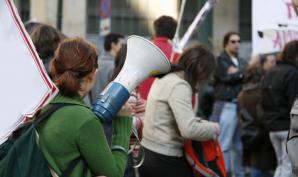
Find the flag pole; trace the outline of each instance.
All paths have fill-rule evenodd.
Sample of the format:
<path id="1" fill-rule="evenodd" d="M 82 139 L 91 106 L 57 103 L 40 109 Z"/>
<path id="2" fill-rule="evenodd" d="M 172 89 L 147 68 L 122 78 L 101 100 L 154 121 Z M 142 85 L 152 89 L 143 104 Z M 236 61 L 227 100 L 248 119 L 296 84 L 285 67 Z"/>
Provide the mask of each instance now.
<path id="1" fill-rule="evenodd" d="M 180 11 L 179 15 L 176 29 L 175 34 L 173 41 L 173 49 L 171 55 L 170 61 L 173 62 L 174 58 L 174 48 L 179 42 L 179 33 L 181 24 L 182 18 L 183 15 L 186 2 L 186 0 L 182 0 L 181 5 Z"/>
<path id="2" fill-rule="evenodd" d="M 189 27 L 186 32 L 183 36 L 181 40 L 179 40 L 179 44 L 178 42 L 174 47 L 174 51 L 172 52 L 181 53 L 186 44 L 189 40 L 195 29 L 202 23 L 209 12 L 215 5 L 218 1 L 219 0 L 208 0 L 204 5 L 201 10 L 200 10 L 190 26 Z"/>

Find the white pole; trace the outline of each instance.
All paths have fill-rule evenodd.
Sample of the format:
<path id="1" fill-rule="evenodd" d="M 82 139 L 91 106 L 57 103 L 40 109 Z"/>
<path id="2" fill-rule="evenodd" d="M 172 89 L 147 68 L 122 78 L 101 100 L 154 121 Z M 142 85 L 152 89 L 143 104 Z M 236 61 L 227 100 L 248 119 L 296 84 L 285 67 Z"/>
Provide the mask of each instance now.
<path id="1" fill-rule="evenodd" d="M 217 0 L 208 0 L 204 5 L 201 10 L 200 10 L 192 23 L 189 27 L 188 29 L 182 38 L 179 42 L 178 45 L 175 46 L 174 51 L 178 53 L 182 53 L 182 51 L 186 44 L 190 38 L 194 31 L 205 18 L 209 11 L 214 7 L 217 2 Z"/>
<path id="2" fill-rule="evenodd" d="M 181 5 L 180 11 L 177 24 L 175 35 L 173 41 L 173 49 L 171 54 L 171 58 L 170 61 L 172 62 L 174 58 L 174 54 L 175 48 L 174 50 L 175 46 L 177 46 L 179 43 L 179 33 L 181 24 L 182 18 L 183 15 L 186 2 L 186 0 L 182 0 Z"/>

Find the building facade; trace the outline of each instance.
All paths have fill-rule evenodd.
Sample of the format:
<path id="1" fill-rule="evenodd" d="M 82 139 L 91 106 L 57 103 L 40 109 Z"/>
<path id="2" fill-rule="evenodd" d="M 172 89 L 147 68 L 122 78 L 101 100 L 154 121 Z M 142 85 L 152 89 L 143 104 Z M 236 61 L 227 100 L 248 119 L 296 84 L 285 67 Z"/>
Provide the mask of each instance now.
<path id="1" fill-rule="evenodd" d="M 80 36 L 86 38 L 99 46 L 99 42 L 100 0 L 36 0 L 14 0 L 23 21 L 33 20 L 49 24 L 60 28 L 62 32 L 68 36 Z M 222 42 L 223 34 L 230 30 L 240 32 L 243 44 L 241 50 L 242 55 L 247 58 L 250 54 L 251 36 L 251 0 L 239 1 L 241 0 L 220 0 L 212 11 L 192 36 L 192 40 L 198 42 L 205 44 L 211 47 L 216 55 L 222 50 Z M 134 34 L 150 38 L 152 35 L 152 25 L 154 20 L 161 15 L 169 15 L 177 19 L 179 14 L 181 0 L 112 0 L 111 17 L 111 31 L 120 33 L 126 36 Z M 181 24 L 180 36 L 183 35 L 201 8 L 204 4 L 206 0 L 199 0 L 193 1 L 187 0 Z"/>

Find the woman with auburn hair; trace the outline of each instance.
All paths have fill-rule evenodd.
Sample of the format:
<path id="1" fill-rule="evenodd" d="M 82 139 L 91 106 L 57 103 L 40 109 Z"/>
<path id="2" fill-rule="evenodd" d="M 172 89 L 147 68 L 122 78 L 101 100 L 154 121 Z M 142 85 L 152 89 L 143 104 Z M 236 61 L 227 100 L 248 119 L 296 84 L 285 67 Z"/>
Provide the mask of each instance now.
<path id="1" fill-rule="evenodd" d="M 183 52 L 179 61 L 177 67 L 173 66 L 172 71 L 161 78 L 155 80 L 150 90 L 146 106 L 142 139 L 141 143 L 145 150 L 145 158 L 144 163 L 139 169 L 140 177 L 191 177 L 193 176 L 191 167 L 183 156 L 185 140 L 190 139 L 200 141 L 215 139 L 219 133 L 219 124 L 206 121 L 201 118 L 196 116 L 192 108 L 192 95 L 200 90 L 208 80 L 214 71 L 216 64 L 215 58 L 211 52 L 202 46 L 198 45 Z"/>
<path id="2" fill-rule="evenodd" d="M 56 97 L 51 101 L 49 105 L 41 110 L 44 111 L 54 104 L 71 104 L 61 108 L 52 114 L 46 122 L 41 123 L 38 129 L 40 148 L 49 164 L 54 176 L 60 176 L 69 165 L 76 159 L 80 159 L 71 174 L 70 177 L 95 176 L 122 177 L 127 163 L 127 154 L 132 125 L 131 112 L 130 106 L 126 104 L 120 111 L 117 116 L 113 121 L 113 127 L 115 131 L 111 148 L 111 150 L 107 143 L 100 120 L 83 101 L 83 97 L 89 92 L 93 85 L 97 71 L 97 61 L 98 55 L 94 46 L 80 38 L 65 39 L 59 46 L 51 63 L 51 73 L 56 84 L 60 91 Z"/>

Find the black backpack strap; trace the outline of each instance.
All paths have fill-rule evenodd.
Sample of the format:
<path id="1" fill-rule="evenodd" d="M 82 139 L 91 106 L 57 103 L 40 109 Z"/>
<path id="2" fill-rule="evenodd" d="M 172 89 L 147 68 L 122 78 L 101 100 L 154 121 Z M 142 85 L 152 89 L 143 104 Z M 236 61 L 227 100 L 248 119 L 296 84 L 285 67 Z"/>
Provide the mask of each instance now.
<path id="1" fill-rule="evenodd" d="M 64 103 L 53 103 L 55 104 L 51 104 L 50 108 L 43 113 L 41 114 L 38 112 L 36 120 L 35 119 L 34 124 L 35 126 L 42 122 L 48 118 L 57 110 L 65 106 L 73 105 L 77 105 L 76 104 Z M 63 171 L 60 177 L 69 177 L 71 173 L 75 167 L 82 158 L 80 157 L 79 157 L 70 162 L 70 163 L 67 168 Z M 84 164 L 84 168 L 82 173 L 85 177 L 87 174 L 87 165 L 85 161 Z"/>
<path id="2" fill-rule="evenodd" d="M 87 176 L 87 163 L 82 159 L 84 158 L 79 157 L 75 159 L 74 159 L 62 173 L 60 177 L 69 177 L 71 173 L 80 160 L 83 160 L 84 162 L 84 167 L 82 173 L 82 175 L 80 176 L 85 177 Z"/>
<path id="3" fill-rule="evenodd" d="M 38 114 L 38 115 L 35 120 L 34 123 L 35 127 L 37 125 L 49 117 L 57 110 L 60 108 L 61 108 L 68 105 L 73 105 L 75 104 L 61 103 L 56 103 L 54 104 L 50 104 L 53 106 L 49 106 L 51 107 L 43 113 L 42 114 Z"/>
<path id="4" fill-rule="evenodd" d="M 81 159 L 80 157 L 79 157 L 75 159 L 71 162 L 70 163 L 67 168 L 63 171 L 60 177 L 69 177 L 71 173 L 75 167 Z"/>
<path id="5" fill-rule="evenodd" d="M 87 177 L 87 171 L 88 167 L 87 169 L 88 166 L 86 162 L 84 160 L 84 167 L 82 173 L 82 177 Z"/>

